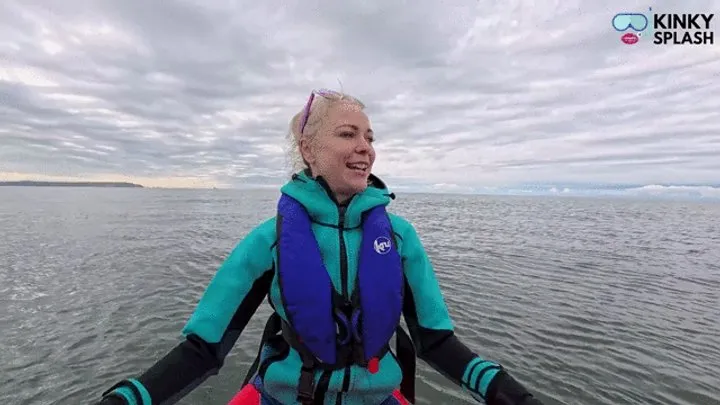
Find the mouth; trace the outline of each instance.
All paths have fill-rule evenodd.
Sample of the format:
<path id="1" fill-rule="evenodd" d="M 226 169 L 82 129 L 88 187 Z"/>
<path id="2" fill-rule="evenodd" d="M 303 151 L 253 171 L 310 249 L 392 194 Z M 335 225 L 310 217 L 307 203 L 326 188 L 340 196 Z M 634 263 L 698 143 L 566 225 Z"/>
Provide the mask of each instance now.
<path id="1" fill-rule="evenodd" d="M 347 162 L 346 167 L 350 169 L 359 175 L 366 175 L 369 169 L 369 165 L 365 162 L 355 162 L 353 163 L 348 163 Z"/>

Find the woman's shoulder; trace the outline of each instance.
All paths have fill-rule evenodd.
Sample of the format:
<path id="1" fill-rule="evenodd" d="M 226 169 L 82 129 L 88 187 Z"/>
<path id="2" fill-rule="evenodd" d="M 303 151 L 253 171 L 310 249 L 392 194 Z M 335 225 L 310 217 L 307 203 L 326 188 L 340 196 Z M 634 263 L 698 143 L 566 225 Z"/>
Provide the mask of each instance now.
<path id="1" fill-rule="evenodd" d="M 395 235 L 399 251 L 404 258 L 423 258 L 426 254 L 420 237 L 417 232 L 415 227 L 411 221 L 401 215 L 388 212 L 392 228 Z"/>
<path id="2" fill-rule="evenodd" d="M 392 228 L 394 233 L 402 239 L 405 239 L 409 237 L 416 237 L 416 232 L 415 228 L 412 223 L 408 219 L 401 215 L 392 212 L 388 212 Z"/>
<path id="3" fill-rule="evenodd" d="M 264 220 L 249 230 L 244 237 L 240 240 L 239 245 L 251 246 L 259 248 L 263 246 L 270 247 L 275 243 L 276 237 L 276 219 L 274 216 Z"/>

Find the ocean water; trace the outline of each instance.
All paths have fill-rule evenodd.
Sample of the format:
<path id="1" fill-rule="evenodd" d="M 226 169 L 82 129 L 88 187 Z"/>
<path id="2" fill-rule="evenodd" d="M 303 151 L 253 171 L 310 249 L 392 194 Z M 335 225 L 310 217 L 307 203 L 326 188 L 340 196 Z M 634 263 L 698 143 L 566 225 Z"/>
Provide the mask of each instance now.
<path id="1" fill-rule="evenodd" d="M 478 354 L 502 363 L 547 405 L 661 405 L 720 405 L 720 204 L 579 198 L 458 196 L 400 194 L 390 207 L 414 222 L 435 267 L 460 338 Z M 88 404 L 115 381 L 144 371 L 179 342 L 181 329 L 218 265 L 233 247 L 253 227 L 273 213 L 276 191 L 34 188 L 0 188 L 0 403 L 13 405 Z M 269 309 L 265 303 L 251 322 L 220 372 L 183 399 L 180 404 L 225 405 L 236 391 L 253 357 Z M 418 381 L 418 404 L 471 404 L 476 402 L 439 374 L 420 361 Z"/>

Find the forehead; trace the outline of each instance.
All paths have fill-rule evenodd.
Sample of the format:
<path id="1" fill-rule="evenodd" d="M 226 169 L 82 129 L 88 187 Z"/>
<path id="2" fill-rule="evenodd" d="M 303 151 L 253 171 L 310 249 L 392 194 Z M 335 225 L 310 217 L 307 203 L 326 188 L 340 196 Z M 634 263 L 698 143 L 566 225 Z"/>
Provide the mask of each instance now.
<path id="1" fill-rule="evenodd" d="M 356 105 L 347 103 L 339 103 L 328 109 L 328 119 L 333 127 L 336 127 L 340 125 L 349 125 L 358 127 L 362 130 L 367 130 L 371 128 L 370 120 L 360 107 Z"/>

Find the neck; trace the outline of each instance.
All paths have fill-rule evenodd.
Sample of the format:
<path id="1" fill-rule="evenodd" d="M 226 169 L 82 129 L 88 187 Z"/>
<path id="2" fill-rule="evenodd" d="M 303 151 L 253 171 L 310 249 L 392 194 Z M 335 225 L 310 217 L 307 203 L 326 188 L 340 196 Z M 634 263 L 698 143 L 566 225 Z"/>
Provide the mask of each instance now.
<path id="1" fill-rule="evenodd" d="M 355 194 L 350 194 L 340 193 L 336 192 L 322 176 L 314 174 L 310 168 L 306 169 L 306 174 L 313 178 L 320 183 L 327 193 L 330 198 L 338 205 L 346 205 Z"/>
<path id="2" fill-rule="evenodd" d="M 326 182 L 323 178 L 319 176 L 319 180 L 325 189 L 332 200 L 338 205 L 342 206 L 347 205 L 354 195 L 355 194 L 340 193 L 334 190 L 334 188 Z"/>
<path id="3" fill-rule="evenodd" d="M 336 201 L 339 205 L 346 205 L 352 197 L 354 195 L 347 195 L 334 193 L 334 197 Z"/>

